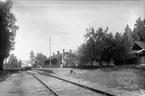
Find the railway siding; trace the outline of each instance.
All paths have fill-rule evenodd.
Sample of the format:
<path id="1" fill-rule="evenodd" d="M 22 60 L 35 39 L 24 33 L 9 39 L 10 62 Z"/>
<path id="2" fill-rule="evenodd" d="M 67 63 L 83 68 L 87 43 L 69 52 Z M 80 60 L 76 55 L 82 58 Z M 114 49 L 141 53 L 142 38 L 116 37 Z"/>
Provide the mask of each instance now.
<path id="1" fill-rule="evenodd" d="M 43 71 L 37 71 L 39 70 L 36 71 L 35 69 L 35 71 L 40 73 L 41 74 L 47 75 L 51 77 L 56 78 L 60 80 L 63 80 L 64 81 L 78 86 L 92 91 L 96 93 L 97 93 L 107 96 L 116 96 L 114 95 L 109 93 L 96 89 L 90 87 L 80 84 L 79 84 L 75 82 L 70 81 L 59 77 L 57 76 L 51 75 Z"/>
<path id="2" fill-rule="evenodd" d="M 94 92 L 88 89 L 80 87 L 80 86 L 73 84 L 69 82 L 67 82 L 63 80 L 58 79 L 50 76 L 38 73 L 36 73 L 36 70 L 35 73 L 32 73 L 38 78 L 44 83 L 45 83 L 45 85 L 49 86 L 54 92 L 58 94 L 58 96 L 106 96 L 106 95 Z M 34 72 L 34 71 L 30 71 L 33 72 Z"/>
<path id="3" fill-rule="evenodd" d="M 35 73 L 27 72 L 29 73 L 37 79 L 41 84 L 45 86 L 48 90 L 49 91 L 51 92 L 53 96 L 58 96 L 57 93 L 56 93 L 48 86 L 40 79 L 35 75 L 33 74 Z"/>

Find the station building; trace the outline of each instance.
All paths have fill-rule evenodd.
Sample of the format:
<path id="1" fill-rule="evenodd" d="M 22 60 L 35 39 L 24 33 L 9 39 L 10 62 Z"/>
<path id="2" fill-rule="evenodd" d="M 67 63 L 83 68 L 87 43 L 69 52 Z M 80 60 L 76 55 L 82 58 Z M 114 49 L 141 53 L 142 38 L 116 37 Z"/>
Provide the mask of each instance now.
<path id="1" fill-rule="evenodd" d="M 58 68 L 65 67 L 70 67 L 77 66 L 77 56 L 74 52 L 73 54 L 71 50 L 69 52 L 65 52 L 64 48 L 61 54 L 60 51 L 57 51 L 57 52 L 56 56 L 53 52 L 53 55 L 46 59 L 45 62 L 45 66 L 48 67 Z"/>

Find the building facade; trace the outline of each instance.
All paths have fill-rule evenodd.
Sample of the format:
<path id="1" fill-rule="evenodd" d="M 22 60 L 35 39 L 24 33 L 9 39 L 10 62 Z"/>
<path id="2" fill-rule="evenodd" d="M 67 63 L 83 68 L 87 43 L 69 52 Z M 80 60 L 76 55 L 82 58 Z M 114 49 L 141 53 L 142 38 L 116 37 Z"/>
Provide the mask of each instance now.
<path id="1" fill-rule="evenodd" d="M 130 54 L 134 59 L 133 59 L 136 64 L 145 64 L 145 43 L 141 41 L 135 41 L 131 49 Z"/>
<path id="2" fill-rule="evenodd" d="M 75 54 L 71 52 L 64 52 L 64 49 L 63 52 L 60 54 L 58 50 L 56 55 L 53 54 L 53 56 L 51 56 L 46 60 L 45 61 L 46 68 L 47 67 L 59 68 L 64 67 L 70 67 L 78 65 L 77 64 L 77 58 L 76 54 Z"/>

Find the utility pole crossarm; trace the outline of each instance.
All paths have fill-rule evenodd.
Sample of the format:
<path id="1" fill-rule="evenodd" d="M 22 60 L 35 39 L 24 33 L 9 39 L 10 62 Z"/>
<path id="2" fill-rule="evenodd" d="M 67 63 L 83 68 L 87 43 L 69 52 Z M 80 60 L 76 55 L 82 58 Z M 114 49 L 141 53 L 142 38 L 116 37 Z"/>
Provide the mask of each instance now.
<path id="1" fill-rule="evenodd" d="M 72 34 L 70 33 L 64 33 L 66 32 L 62 33 L 61 32 L 59 33 L 43 33 L 46 34 Z"/>

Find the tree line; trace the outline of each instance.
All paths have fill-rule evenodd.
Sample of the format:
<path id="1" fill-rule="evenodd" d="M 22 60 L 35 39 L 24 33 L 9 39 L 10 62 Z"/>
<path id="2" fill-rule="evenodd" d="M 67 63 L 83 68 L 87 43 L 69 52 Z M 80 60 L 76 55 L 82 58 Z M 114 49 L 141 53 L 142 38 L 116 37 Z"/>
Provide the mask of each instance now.
<path id="1" fill-rule="evenodd" d="M 6 62 L 5 63 L 3 67 L 6 69 L 9 68 L 21 68 L 22 64 L 22 61 L 15 56 L 15 54 L 11 54 L 9 57 L 8 61 Z"/>
<path id="2" fill-rule="evenodd" d="M 109 67 L 111 61 L 114 61 L 115 64 L 121 64 L 125 63 L 125 60 L 128 55 L 129 52 L 132 45 L 134 41 L 140 41 L 145 42 L 145 19 L 143 20 L 140 18 L 139 17 L 136 21 L 135 25 L 134 23 L 134 28 L 132 31 L 129 25 L 126 25 L 126 29 L 125 27 L 124 32 L 118 33 L 120 32 L 116 32 L 114 35 L 112 32 L 108 32 L 108 27 L 107 27 L 104 29 L 100 27 L 101 28 L 96 29 L 92 27 L 87 29 L 85 35 L 84 33 L 85 42 L 79 46 L 77 51 L 78 57 L 79 58 L 77 58 L 80 65 L 86 65 L 89 63 L 92 67 L 94 61 L 99 63 L 100 66 L 104 61 Z"/>
<path id="3" fill-rule="evenodd" d="M 36 57 L 33 51 L 31 51 L 30 54 L 30 59 L 31 60 L 27 61 L 31 63 L 33 68 L 37 68 L 40 67 L 44 68 L 45 66 L 45 62 L 44 61 L 48 58 L 43 54 L 38 52 L 36 55 Z M 23 62 L 14 55 L 16 54 L 11 54 L 6 62 L 5 62 L 3 67 L 6 69 L 9 68 L 21 68 L 23 63 L 25 62 Z"/>
<path id="4" fill-rule="evenodd" d="M 41 67 L 44 68 L 46 66 L 44 61 L 47 59 L 47 58 L 48 57 L 43 54 L 39 52 L 36 54 L 36 57 L 33 51 L 31 49 L 30 56 L 30 61 L 31 63 L 33 68 Z"/>

